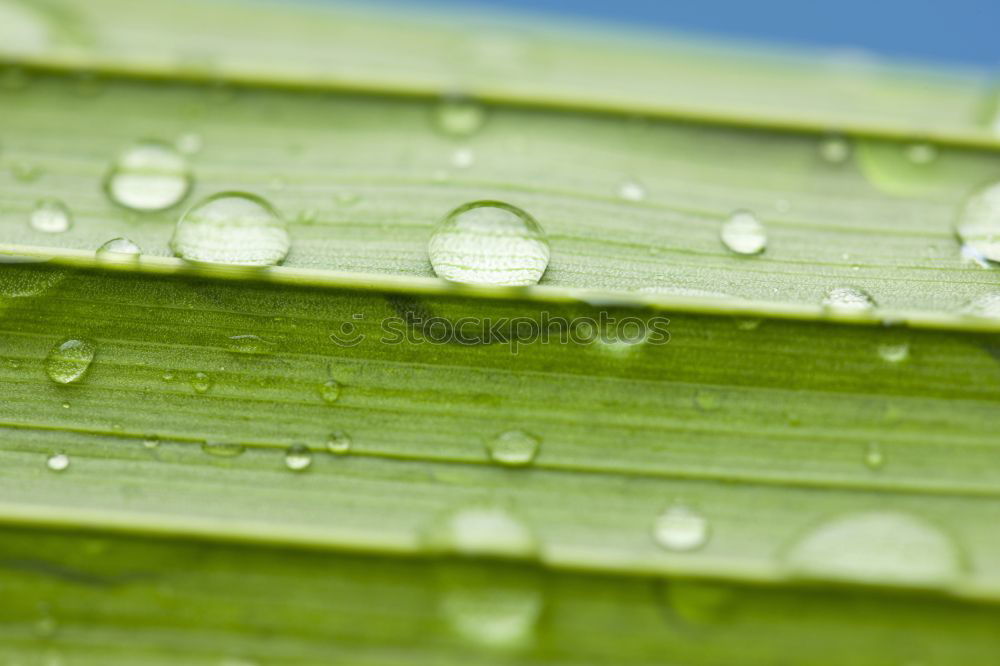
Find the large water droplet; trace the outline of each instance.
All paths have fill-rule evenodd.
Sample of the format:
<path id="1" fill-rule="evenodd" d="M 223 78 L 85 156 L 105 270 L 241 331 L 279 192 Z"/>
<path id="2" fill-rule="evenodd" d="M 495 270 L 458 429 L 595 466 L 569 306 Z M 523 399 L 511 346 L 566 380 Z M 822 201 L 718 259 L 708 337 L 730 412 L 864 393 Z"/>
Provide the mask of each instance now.
<path id="1" fill-rule="evenodd" d="M 955 226 L 955 230 L 966 252 L 974 256 L 984 258 L 994 262 L 1000 262 L 1000 182 L 975 191 L 964 202 Z"/>
<path id="2" fill-rule="evenodd" d="M 440 608 L 452 631 L 460 637 L 478 646 L 493 650 L 513 650 L 525 648 L 532 642 L 543 607 L 542 580 L 538 572 L 505 566 L 494 561 L 487 567 L 451 561 L 438 569 L 437 579 L 441 589 Z"/>
<path id="3" fill-rule="evenodd" d="M 478 131 L 484 124 L 486 117 L 484 108 L 474 101 L 460 98 L 443 100 L 435 109 L 433 117 L 435 126 L 443 133 L 453 136 L 469 136 Z"/>
<path id="4" fill-rule="evenodd" d="M 700 548 L 708 541 L 709 529 L 708 521 L 699 513 L 684 505 L 677 504 L 670 507 L 659 516 L 654 524 L 653 535 L 656 542 L 665 549 L 676 551 L 690 551 Z"/>
<path id="5" fill-rule="evenodd" d="M 903 584 L 933 587 L 949 584 L 959 575 L 963 567 L 961 558 L 954 541 L 938 528 L 912 515 L 890 511 L 871 511 L 845 515 L 828 521 L 811 530 L 796 541 L 786 554 L 786 563 L 793 574 L 806 578 L 879 584 Z"/>
<path id="6" fill-rule="evenodd" d="M 532 531 L 519 519 L 504 508 L 487 506 L 483 507 L 472 506 L 461 509 L 448 515 L 444 521 L 433 526 L 426 539 L 428 546 L 433 549 L 461 555 L 507 557 L 530 557 L 536 555 L 538 544 Z"/>
<path id="7" fill-rule="evenodd" d="M 871 296 L 862 290 L 854 287 L 845 286 L 831 289 L 824 297 L 822 304 L 828 311 L 840 314 L 856 314 L 868 312 L 874 309 L 875 303 Z"/>
<path id="8" fill-rule="evenodd" d="M 332 453 L 342 455 L 350 452 L 352 445 L 352 440 L 347 434 L 342 431 L 334 431 L 329 436 L 326 443 L 326 449 Z"/>
<path id="9" fill-rule="evenodd" d="M 720 231 L 720 237 L 724 245 L 730 250 L 738 254 L 751 255 L 763 252 L 766 246 L 767 240 L 765 228 L 752 212 L 740 210 L 733 213 L 723 224 Z"/>
<path id="10" fill-rule="evenodd" d="M 155 211 L 164 210 L 177 204 L 186 196 L 191 187 L 192 177 L 185 158 L 174 148 L 168 144 L 156 141 L 143 141 L 129 148 L 118 157 L 107 176 L 105 183 L 106 190 L 112 201 L 124 207 L 139 211 Z"/>
<path id="11" fill-rule="evenodd" d="M 45 360 L 45 370 L 52 381 L 61 384 L 69 384 L 80 380 L 89 368 L 95 356 L 96 347 L 88 341 L 76 339 L 67 339 L 57 345 L 50 351 Z"/>
<path id="12" fill-rule="evenodd" d="M 129 257 L 137 258 L 141 253 L 141 248 L 136 244 L 127 238 L 119 237 L 110 240 L 99 247 L 96 253 L 97 257 L 107 259 Z"/>
<path id="13" fill-rule="evenodd" d="M 429 241 L 428 250 L 430 261 L 436 274 L 445 279 L 461 283 L 500 286 L 523 286 L 536 284 L 545 272 L 549 259 L 549 247 L 542 228 L 529 214 L 517 207 L 497 201 L 478 201 L 463 205 L 450 212 L 438 225 Z"/>
<path id="14" fill-rule="evenodd" d="M 290 248 L 290 240 L 284 221 L 265 199 L 249 194 L 232 192 L 224 192 L 210 196 L 192 207 L 178 221 L 170 245 L 176 255 L 188 261 L 251 266 L 266 266 L 278 264 L 284 259 Z"/>
<path id="15" fill-rule="evenodd" d="M 302 444 L 296 444 L 291 446 L 286 450 L 285 457 L 285 464 L 288 469 L 298 472 L 304 471 L 310 467 L 312 463 L 312 455 L 310 449 L 306 446 Z"/>
<path id="16" fill-rule="evenodd" d="M 493 461 L 503 465 L 512 466 L 524 466 L 530 464 L 536 456 L 540 446 L 540 441 L 535 437 L 521 430 L 510 430 L 502 433 L 488 443 L 488 453 Z"/>
<path id="17" fill-rule="evenodd" d="M 37 202 L 29 217 L 30 226 L 37 231 L 48 233 L 60 233 L 68 231 L 72 225 L 72 216 L 66 205 L 58 199 L 48 198 Z"/>
<path id="18" fill-rule="evenodd" d="M 66 470 L 70 464 L 70 460 L 69 456 L 63 453 L 58 453 L 51 455 L 47 458 L 46 463 L 47 468 L 52 471 L 59 472 Z"/>

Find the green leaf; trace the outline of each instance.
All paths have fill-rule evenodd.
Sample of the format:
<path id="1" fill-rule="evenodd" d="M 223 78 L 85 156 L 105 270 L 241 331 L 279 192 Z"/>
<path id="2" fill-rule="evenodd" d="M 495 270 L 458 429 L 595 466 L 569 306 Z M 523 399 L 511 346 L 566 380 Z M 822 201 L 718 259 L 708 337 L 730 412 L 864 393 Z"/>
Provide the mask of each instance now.
<path id="1" fill-rule="evenodd" d="M 858 70 L 754 54 L 733 63 L 731 52 L 680 41 L 662 45 L 524 26 L 501 31 L 351 10 L 241 4 L 27 3 L 0 3 L 6 58 L 0 170 L 0 298 L 0 580 L 9 593 L 0 617 L 0 654 L 15 663 L 53 656 L 78 663 L 606 663 L 990 664 L 996 659 L 1000 567 L 996 466 L 1000 370 L 997 271 L 964 259 L 953 225 L 971 191 L 1000 177 L 1000 160 L 981 114 L 989 96 L 976 76 L 875 65 Z M 433 278 L 426 245 L 436 223 L 456 206 L 479 199 L 501 200 L 527 210 L 548 233 L 552 260 L 539 286 L 517 289 L 453 285 Z M 288 221 L 291 249 L 281 267 L 259 268 L 184 263 L 170 249 L 178 216 L 205 197 L 232 189 L 260 196 Z M 185 154 L 186 169 L 161 160 L 159 176 L 193 175 L 167 210 L 139 213 L 114 203 L 108 179 L 122 153 L 139 143 Z M 737 255 L 720 240 L 721 225 L 737 210 L 751 211 L 767 231 L 767 246 L 756 256 Z M 873 307 L 846 311 L 823 303 L 837 289 L 871 295 Z M 624 321 L 667 335 L 594 339 Z M 116 237 L 134 242 L 142 256 L 96 252 Z M 448 94 L 469 95 L 457 134 Z M 48 217 L 29 223 L 41 200 Z"/>

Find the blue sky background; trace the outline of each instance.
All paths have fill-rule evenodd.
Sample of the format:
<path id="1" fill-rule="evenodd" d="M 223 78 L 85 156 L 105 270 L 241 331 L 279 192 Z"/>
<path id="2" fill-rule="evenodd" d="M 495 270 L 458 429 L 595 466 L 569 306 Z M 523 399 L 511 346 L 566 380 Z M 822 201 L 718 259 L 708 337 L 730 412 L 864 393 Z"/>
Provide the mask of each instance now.
<path id="1" fill-rule="evenodd" d="M 592 22 L 610 22 L 654 28 L 660 27 L 696 34 L 739 38 L 780 45 L 863 49 L 892 58 L 1000 68 L 1000 0 L 953 0 L 933 2 L 918 0 L 432 0 L 395 0 L 403 4 L 445 7 L 452 10 L 466 7 L 494 9 L 526 10 L 580 18 Z"/>

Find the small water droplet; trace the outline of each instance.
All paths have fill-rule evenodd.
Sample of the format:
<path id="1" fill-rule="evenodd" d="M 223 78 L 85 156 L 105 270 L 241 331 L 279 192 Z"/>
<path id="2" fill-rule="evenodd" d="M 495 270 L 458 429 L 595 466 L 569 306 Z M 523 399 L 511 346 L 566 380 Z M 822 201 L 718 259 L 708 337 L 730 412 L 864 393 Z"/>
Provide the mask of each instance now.
<path id="1" fill-rule="evenodd" d="M 63 453 L 58 453 L 49 456 L 46 461 L 47 468 L 52 471 L 59 472 L 66 470 L 70 464 L 70 460 L 69 456 Z"/>
<path id="2" fill-rule="evenodd" d="M 908 514 L 891 511 L 869 511 L 840 516 L 826 521 L 804 534 L 794 542 L 786 553 L 785 562 L 792 573 L 803 578 L 881 584 L 903 584 L 932 587 L 951 584 L 963 568 L 962 559 L 953 540 L 937 527 Z"/>
<path id="3" fill-rule="evenodd" d="M 319 393 L 324 402 L 328 404 L 333 404 L 339 399 L 341 387 L 337 380 L 329 379 L 319 386 Z"/>
<path id="4" fill-rule="evenodd" d="M 481 648 L 506 651 L 526 648 L 532 643 L 543 607 L 542 582 L 539 572 L 493 562 L 488 566 L 449 561 L 446 566 L 437 567 L 437 580 L 440 587 L 440 609 L 450 628 L 457 636 Z"/>
<path id="5" fill-rule="evenodd" d="M 996 292 L 983 295 L 975 298 L 966 303 L 960 311 L 967 316 L 985 319 L 1000 319 L 1000 292 Z"/>
<path id="6" fill-rule="evenodd" d="M 243 454 L 245 450 L 245 446 L 238 443 L 211 441 L 207 441 L 202 444 L 202 451 L 212 456 L 228 458 L 235 457 Z"/>
<path id="7" fill-rule="evenodd" d="M 461 137 L 469 136 L 477 132 L 485 124 L 486 114 L 484 108 L 473 100 L 458 98 L 444 100 L 435 107 L 433 117 L 435 127 L 444 134 Z"/>
<path id="8" fill-rule="evenodd" d="M 904 341 L 899 343 L 894 343 L 882 344 L 878 346 L 878 354 L 884 361 L 895 364 L 905 361 L 909 358 L 910 351 L 909 344 Z"/>
<path id="9" fill-rule="evenodd" d="M 830 312 L 841 314 L 851 314 L 868 312 L 874 309 L 875 303 L 871 296 L 862 290 L 854 287 L 845 286 L 834 288 L 827 292 L 822 302 L 823 306 Z"/>
<path id="10" fill-rule="evenodd" d="M 37 202 L 29 217 L 30 226 L 37 231 L 48 233 L 60 233 L 68 231 L 72 225 L 72 216 L 66 205 L 61 200 L 49 198 Z"/>
<path id="11" fill-rule="evenodd" d="M 524 522 L 502 507 L 484 506 L 463 508 L 448 515 L 444 521 L 435 525 L 426 536 L 427 546 L 435 550 L 470 556 L 519 557 L 532 557 L 537 553 L 538 544 L 534 534 Z"/>
<path id="12" fill-rule="evenodd" d="M 963 246 L 963 254 L 971 257 L 980 263 L 983 258 L 993 262 L 1000 262 L 1000 183 L 995 183 L 986 187 L 978 189 L 966 198 L 955 225 L 955 231 Z"/>
<path id="13" fill-rule="evenodd" d="M 742 255 L 753 255 L 763 252 L 767 243 L 766 231 L 764 227 L 754 214 L 748 211 L 740 210 L 731 214 L 721 227 L 720 236 L 723 243 L 729 250 Z"/>
<path id="14" fill-rule="evenodd" d="M 71 406 L 69 402 L 63 402 L 61 406 L 65 409 L 69 409 Z"/>
<path id="15" fill-rule="evenodd" d="M 655 541 L 663 548 L 674 551 L 690 551 L 700 548 L 707 542 L 709 535 L 709 528 L 707 520 L 700 514 L 685 505 L 675 504 L 662 513 L 657 519 L 654 525 L 653 534 Z"/>
<path id="16" fill-rule="evenodd" d="M 203 146 L 203 140 L 201 135 L 196 133 L 185 133 L 178 138 L 175 144 L 178 151 L 183 154 L 188 155 L 192 155 L 201 151 Z"/>
<path id="17" fill-rule="evenodd" d="M 207 373 L 198 371 L 191 378 L 190 384 L 195 392 L 201 394 L 205 393 L 212 387 L 212 381 L 210 377 Z"/>
<path id="18" fill-rule="evenodd" d="M 351 451 L 352 441 L 350 437 L 342 431 L 334 431 L 328 436 L 326 443 L 326 447 L 329 452 L 340 455 L 346 454 Z"/>
<path id="19" fill-rule="evenodd" d="M 141 248 L 129 239 L 123 237 L 119 237 L 110 240 L 99 247 L 96 253 L 97 257 L 108 259 L 112 258 L 129 257 L 137 258 L 141 253 Z"/>
<path id="20" fill-rule="evenodd" d="M 183 156 L 168 144 L 156 141 L 143 141 L 132 146 L 122 153 L 113 164 L 105 180 L 105 188 L 112 201 L 121 206 L 137 211 L 158 211 L 167 209 L 179 203 L 189 192 L 193 180 L 186 161 Z"/>
<path id="21" fill-rule="evenodd" d="M 298 472 L 304 471 L 312 465 L 312 455 L 310 449 L 306 446 L 302 444 L 296 444 L 291 446 L 286 450 L 285 457 L 285 464 L 288 469 Z"/>
<path id="22" fill-rule="evenodd" d="M 906 146 L 905 151 L 906 158 L 912 163 L 918 165 L 926 165 L 932 163 L 937 157 L 937 150 L 934 145 L 926 143 L 915 143 Z"/>
<path id="23" fill-rule="evenodd" d="M 284 259 L 290 248 L 290 239 L 283 220 L 267 201 L 254 195 L 234 192 L 223 192 L 211 196 L 194 205 L 178 220 L 170 245 L 176 255 L 188 261 L 251 266 L 266 266 L 278 264 Z"/>
<path id="24" fill-rule="evenodd" d="M 176 374 L 172 371 L 167 370 L 162 375 L 162 380 L 166 382 L 172 382 L 176 378 Z"/>
<path id="25" fill-rule="evenodd" d="M 540 445 L 539 439 L 521 430 L 510 430 L 502 433 L 489 442 L 487 447 L 490 458 L 495 462 L 508 466 L 525 466 L 533 462 L 538 452 Z"/>
<path id="26" fill-rule="evenodd" d="M 819 154 L 824 161 L 834 164 L 840 164 L 845 162 L 850 155 L 850 144 L 845 137 L 838 135 L 831 135 L 822 139 L 819 145 Z"/>
<path id="27" fill-rule="evenodd" d="M 160 446 L 160 442 L 159 438 L 153 437 L 149 437 L 143 440 L 143 444 L 144 448 L 149 449 L 154 449 Z"/>
<path id="28" fill-rule="evenodd" d="M 636 180 L 627 180 L 620 184 L 618 193 L 621 198 L 627 201 L 638 202 L 644 200 L 646 196 L 646 191 L 644 186 Z"/>
<path id="29" fill-rule="evenodd" d="M 248 355 L 261 355 L 270 353 L 272 350 L 272 345 L 260 337 L 253 334 L 244 334 L 238 335 L 230 336 L 227 341 L 228 350 L 233 353 Z"/>
<path id="30" fill-rule="evenodd" d="M 51 349 L 45 360 L 45 370 L 52 381 L 61 384 L 69 384 L 80 380 L 90 367 L 95 355 L 96 347 L 88 341 L 76 339 L 66 339 Z"/>
<path id="31" fill-rule="evenodd" d="M 456 168 L 463 169 L 471 167 L 475 161 L 475 156 L 473 151 L 470 148 L 464 147 L 455 150 L 452 154 L 452 165 Z"/>
<path id="32" fill-rule="evenodd" d="M 866 466 L 873 470 L 881 468 L 884 464 L 885 460 L 881 447 L 876 443 L 872 442 L 867 446 L 864 459 Z"/>
<path id="33" fill-rule="evenodd" d="M 521 286 L 537 284 L 545 271 L 549 260 L 549 247 L 542 228 L 529 214 L 517 207 L 497 201 L 477 201 L 455 208 L 439 223 L 428 244 L 429 259 L 438 277 L 461 283 L 500 286 Z"/>

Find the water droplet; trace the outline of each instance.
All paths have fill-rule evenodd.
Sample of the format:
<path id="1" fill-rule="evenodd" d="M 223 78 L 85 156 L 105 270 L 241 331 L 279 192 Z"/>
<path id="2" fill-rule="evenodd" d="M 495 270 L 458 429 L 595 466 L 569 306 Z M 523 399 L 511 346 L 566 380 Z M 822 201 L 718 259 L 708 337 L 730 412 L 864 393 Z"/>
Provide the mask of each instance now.
<path id="1" fill-rule="evenodd" d="M 618 193 L 621 198 L 627 201 L 638 202 L 644 200 L 646 196 L 646 191 L 643 185 L 637 181 L 629 180 L 620 184 Z"/>
<path id="2" fill-rule="evenodd" d="M 850 155 L 850 144 L 845 137 L 838 135 L 831 135 L 822 139 L 819 145 L 819 154 L 824 161 L 834 164 L 844 163 Z"/>
<path id="3" fill-rule="evenodd" d="M 212 381 L 210 377 L 207 373 L 198 371 L 191 378 L 190 384 L 195 392 L 201 394 L 205 393 L 212 387 Z"/>
<path id="4" fill-rule="evenodd" d="M 953 540 L 938 528 L 914 516 L 892 511 L 870 511 L 845 515 L 829 520 L 814 528 L 795 541 L 787 552 L 785 560 L 790 572 L 803 578 L 878 584 L 902 584 L 935 587 L 951 583 L 963 569 L 962 560 Z"/>
<path id="5" fill-rule="evenodd" d="M 444 134 L 462 137 L 469 136 L 477 132 L 484 124 L 486 117 L 485 109 L 475 101 L 458 98 L 444 100 L 435 107 L 433 117 L 436 128 Z"/>
<path id="6" fill-rule="evenodd" d="M 331 405 L 339 399 L 341 386 L 336 380 L 330 379 L 319 386 L 319 393 L 324 402 Z"/>
<path id="7" fill-rule="evenodd" d="M 937 149 L 932 144 L 922 143 L 915 143 L 907 146 L 904 151 L 907 159 L 912 163 L 918 165 L 926 165 L 932 163 L 937 157 Z"/>
<path id="8" fill-rule="evenodd" d="M 76 339 L 67 339 L 57 345 L 50 351 L 45 360 L 45 370 L 52 381 L 61 384 L 69 384 L 80 380 L 89 368 L 95 356 L 96 347 L 88 341 Z"/>
<path id="9" fill-rule="evenodd" d="M 238 456 L 244 453 L 245 449 L 244 445 L 238 443 L 211 441 L 207 441 L 202 444 L 202 451 L 213 456 L 229 458 Z"/>
<path id="10" fill-rule="evenodd" d="M 1000 183 L 996 183 L 974 191 L 964 202 L 954 229 L 963 245 L 963 252 L 977 259 L 983 258 L 995 262 L 1000 262 Z"/>
<path id="11" fill-rule="evenodd" d="M 871 296 L 862 290 L 857 288 L 844 286 L 831 289 L 824 297 L 822 304 L 828 311 L 840 314 L 851 314 L 868 312 L 874 309 L 875 303 Z"/>
<path id="12" fill-rule="evenodd" d="M 229 337 L 227 342 L 228 349 L 231 353 L 250 355 L 261 355 L 270 353 L 272 350 L 272 345 L 260 337 L 253 334 L 243 334 Z"/>
<path id="13" fill-rule="evenodd" d="M 151 437 L 144 439 L 143 444 L 144 448 L 149 449 L 154 449 L 160 446 L 160 442 L 159 438 L 154 437 Z"/>
<path id="14" fill-rule="evenodd" d="M 873 470 L 881 468 L 885 463 L 884 455 L 881 448 L 878 444 L 873 442 L 867 446 L 864 459 L 866 466 Z"/>
<path id="15" fill-rule="evenodd" d="M 664 548 L 674 551 L 690 551 L 700 548 L 707 542 L 709 534 L 708 522 L 703 516 L 687 506 L 678 504 L 670 507 L 659 516 L 654 524 L 653 535 L 656 542 Z"/>
<path id="16" fill-rule="evenodd" d="M 129 148 L 118 157 L 107 176 L 105 186 L 108 196 L 117 204 L 136 211 L 160 211 L 174 206 L 186 196 L 192 185 L 192 177 L 185 158 L 169 144 L 156 141 L 143 141 Z"/>
<path id="17" fill-rule="evenodd" d="M 340 455 L 348 453 L 352 446 L 352 440 L 347 434 L 342 431 L 334 431 L 329 436 L 326 443 L 327 450 L 332 453 Z"/>
<path id="18" fill-rule="evenodd" d="M 285 457 L 285 464 L 288 469 L 298 472 L 306 470 L 312 463 L 312 455 L 310 449 L 306 446 L 302 444 L 296 444 L 291 446 L 286 450 Z"/>
<path id="19" fill-rule="evenodd" d="M 528 213 L 514 206 L 497 201 L 477 201 L 460 206 L 449 213 L 436 228 L 429 242 L 428 249 L 430 261 L 436 274 L 445 279 L 461 283 L 500 286 L 521 286 L 537 284 L 545 271 L 549 260 L 549 247 L 542 228 Z"/>
<path id="20" fill-rule="evenodd" d="M 175 145 L 179 152 L 186 155 L 192 155 L 201 151 L 203 146 L 203 140 L 200 134 L 194 133 L 186 133 L 178 137 Z"/>
<path id="21" fill-rule="evenodd" d="M 495 462 L 508 466 L 524 466 L 529 464 L 536 458 L 540 445 L 539 439 L 521 430 L 510 430 L 502 433 L 489 442 L 487 447 L 490 458 Z"/>
<path id="22" fill-rule="evenodd" d="M 58 453 L 49 456 L 46 461 L 47 468 L 52 471 L 59 472 L 66 470 L 69 466 L 70 462 L 69 456 L 63 453 Z"/>
<path id="23" fill-rule="evenodd" d="M 909 344 L 904 341 L 899 343 L 894 343 L 882 344 L 878 346 L 878 355 L 885 361 L 891 363 L 901 363 L 909 358 L 910 351 Z"/>
<path id="24" fill-rule="evenodd" d="M 983 295 L 975 298 L 965 304 L 961 310 L 962 313 L 968 316 L 986 319 L 1000 319 L 1000 292 Z"/>
<path id="25" fill-rule="evenodd" d="M 141 248 L 129 239 L 123 237 L 120 237 L 109 240 L 98 248 L 96 254 L 98 258 L 130 257 L 137 258 L 141 253 Z"/>
<path id="26" fill-rule="evenodd" d="M 426 536 L 427 546 L 434 550 L 470 556 L 518 557 L 532 557 L 537 553 L 538 544 L 534 535 L 527 525 L 504 508 L 487 506 L 483 507 L 465 507 L 448 515 L 444 521 L 435 525 Z"/>
<path id="27" fill-rule="evenodd" d="M 278 264 L 284 259 L 290 248 L 290 239 L 283 220 L 267 201 L 251 194 L 225 192 L 210 196 L 190 208 L 178 221 L 170 245 L 176 255 L 188 261 L 253 266 L 266 266 Z"/>
<path id="28" fill-rule="evenodd" d="M 456 168 L 464 169 L 472 166 L 475 161 L 475 153 L 469 148 L 457 148 L 452 154 L 452 165 Z"/>
<path id="29" fill-rule="evenodd" d="M 50 198 L 41 200 L 37 202 L 29 217 L 30 226 L 37 231 L 48 233 L 60 233 L 68 231 L 72 225 L 72 216 L 66 205 L 59 200 Z"/>
<path id="30" fill-rule="evenodd" d="M 752 212 L 740 210 L 733 213 L 721 226 L 720 237 L 724 245 L 730 250 L 738 254 L 745 255 L 759 254 L 764 251 L 767 242 L 766 231 L 764 227 Z"/>
<path id="31" fill-rule="evenodd" d="M 492 650 L 514 650 L 526 648 L 532 643 L 544 603 L 540 572 L 494 562 L 487 566 L 451 561 L 437 568 L 437 579 L 440 590 L 440 610 L 452 631 L 461 638 L 477 646 Z"/>
<path id="32" fill-rule="evenodd" d="M 176 374 L 172 371 L 167 370 L 162 375 L 162 380 L 166 382 L 171 382 L 176 378 Z"/>

